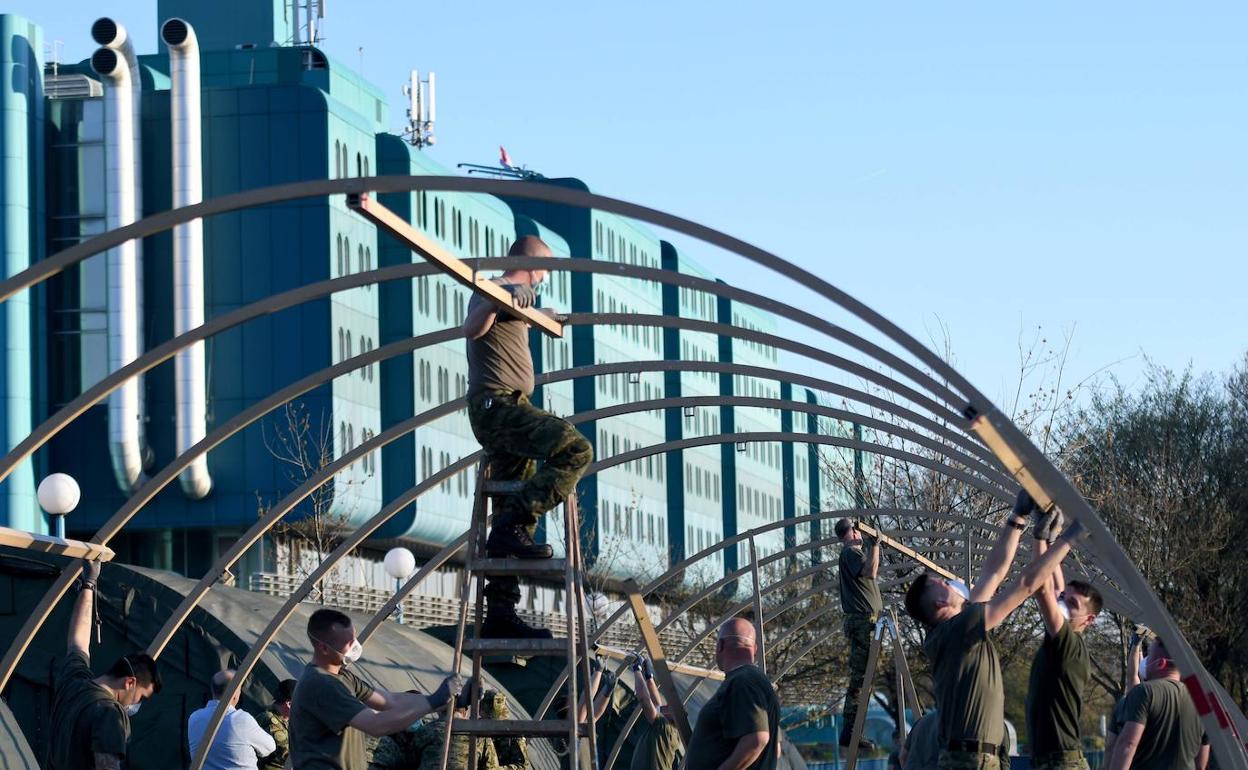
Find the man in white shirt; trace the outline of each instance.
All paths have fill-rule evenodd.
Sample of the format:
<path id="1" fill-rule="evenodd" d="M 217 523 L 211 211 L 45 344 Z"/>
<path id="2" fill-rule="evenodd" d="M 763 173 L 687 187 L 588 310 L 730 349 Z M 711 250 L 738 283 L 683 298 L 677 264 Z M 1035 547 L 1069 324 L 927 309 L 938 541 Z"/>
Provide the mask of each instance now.
<path id="1" fill-rule="evenodd" d="M 236 708 L 241 692 L 235 693 L 204 762 L 203 770 L 258 770 L 258 760 L 272 753 L 276 747 L 273 737 L 263 730 L 250 714 Z M 234 670 L 225 670 L 214 674 L 211 683 L 212 699 L 202 708 L 192 713 L 188 720 L 188 741 L 191 756 L 196 754 L 203 735 L 222 695 L 235 674 Z"/>

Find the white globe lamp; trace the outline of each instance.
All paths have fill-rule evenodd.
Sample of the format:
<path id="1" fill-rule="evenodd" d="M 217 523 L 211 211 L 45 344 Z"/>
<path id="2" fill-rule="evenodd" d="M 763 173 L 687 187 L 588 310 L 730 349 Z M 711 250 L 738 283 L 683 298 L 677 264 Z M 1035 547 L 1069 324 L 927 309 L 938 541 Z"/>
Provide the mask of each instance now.
<path id="1" fill-rule="evenodd" d="M 79 486 L 73 477 L 63 473 L 54 473 L 42 480 L 37 489 L 38 504 L 51 516 L 55 536 L 64 539 L 64 516 L 76 508 L 80 500 L 81 494 Z"/>
<path id="2" fill-rule="evenodd" d="M 415 571 L 416 563 L 413 553 L 405 547 L 395 547 L 388 551 L 384 558 L 383 565 L 387 574 L 395 580 L 395 589 L 397 593 L 401 586 L 401 582 L 406 579 Z M 401 625 L 404 621 L 401 601 L 396 607 L 395 614 L 396 621 Z"/>

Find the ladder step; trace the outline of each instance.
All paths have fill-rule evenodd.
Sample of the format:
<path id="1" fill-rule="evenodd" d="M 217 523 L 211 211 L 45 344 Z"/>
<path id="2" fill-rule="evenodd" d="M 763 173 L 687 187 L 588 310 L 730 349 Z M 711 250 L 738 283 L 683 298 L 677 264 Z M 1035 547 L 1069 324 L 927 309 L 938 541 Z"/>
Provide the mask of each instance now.
<path id="1" fill-rule="evenodd" d="M 523 489 L 525 482 L 518 480 L 486 480 L 483 485 L 484 493 L 493 495 L 512 494 L 517 493 Z"/>
<path id="2" fill-rule="evenodd" d="M 561 639 L 465 639 L 464 644 L 464 653 L 489 653 L 540 654 L 563 655 L 567 654 L 568 644 L 567 638 Z"/>
<path id="3" fill-rule="evenodd" d="M 571 728 L 571 723 L 567 720 L 491 720 L 479 719 L 475 720 L 456 718 L 452 725 L 452 733 L 465 735 L 494 736 L 557 737 L 567 736 Z M 579 731 L 582 735 L 587 734 L 587 726 L 582 723 L 579 727 Z"/>
<path id="4" fill-rule="evenodd" d="M 469 565 L 470 571 L 487 575 L 532 575 L 563 576 L 567 568 L 567 559 L 527 559 L 505 558 L 488 558 L 471 561 Z"/>

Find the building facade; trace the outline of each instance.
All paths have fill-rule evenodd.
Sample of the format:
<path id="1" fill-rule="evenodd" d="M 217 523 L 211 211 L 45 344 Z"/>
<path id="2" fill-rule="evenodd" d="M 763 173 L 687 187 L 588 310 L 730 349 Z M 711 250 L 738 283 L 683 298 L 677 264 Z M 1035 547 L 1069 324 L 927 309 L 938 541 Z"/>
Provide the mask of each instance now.
<path id="1" fill-rule="evenodd" d="M 207 455 L 212 492 L 197 500 L 174 483 L 157 495 L 112 543 L 121 560 L 198 577 L 265 510 L 344 453 L 404 423 L 417 425 L 335 474 L 332 485 L 298 505 L 290 519 L 348 528 L 366 520 L 430 476 L 479 449 L 462 407 L 432 418 L 427 413 L 467 392 L 463 339 L 453 333 L 438 342 L 334 378 L 227 439 Z M 739 532 L 825 507 L 836 495 L 820 474 L 822 451 L 814 445 L 745 439 L 648 454 L 658 444 L 734 433 L 850 431 L 800 412 L 766 406 L 721 405 L 639 409 L 578 424 L 600 461 L 624 460 L 581 482 L 582 534 L 598 570 L 612 577 L 650 576 Z M 176 17 L 186 20 L 198 38 L 202 113 L 202 178 L 204 199 L 291 181 L 383 174 L 445 175 L 452 172 L 390 130 L 385 94 L 312 44 L 291 45 L 294 34 L 286 3 L 159 1 L 157 24 Z M 714 294 L 601 272 L 554 271 L 541 303 L 567 313 L 606 314 L 601 324 L 573 324 L 561 340 L 533 334 L 531 345 L 539 372 L 639 361 L 639 371 L 553 382 L 537 390 L 534 402 L 563 417 L 664 398 L 742 396 L 816 403 L 819 394 L 781 381 L 780 355 L 760 340 L 660 327 L 657 318 L 677 316 L 769 334 L 777 331 L 774 317 Z M 6 60 L 0 224 L 4 231 L 6 275 L 108 228 L 111 83 L 85 62 L 48 69 L 40 59 L 42 32 L 24 18 L 1 16 Z M 204 420 L 209 433 L 281 387 L 377 347 L 458 327 L 467 309 L 468 291 L 441 274 L 351 289 L 251 320 L 207 341 Z M 203 223 L 203 303 L 208 320 L 302 285 L 412 261 L 413 255 L 334 198 L 301 200 L 213 217 Z M 0 325 L 5 342 L 1 428 L 6 448 L 109 372 L 114 274 L 103 253 L 4 304 Z M 503 255 L 517 236 L 539 235 L 561 259 L 591 259 L 714 278 L 688 256 L 643 225 L 608 214 L 520 200 L 420 191 L 380 196 L 381 202 L 462 259 Z M 71 535 L 90 536 L 130 497 L 110 466 L 109 411 L 104 403 L 91 408 L 0 486 L 0 524 L 46 532 L 33 492 L 36 478 L 60 470 L 78 478 L 84 499 L 67 524 Z M 476 478 L 471 468 L 434 486 L 402 509 L 339 571 L 339 580 L 386 587 L 379 556 L 397 542 L 430 549 L 451 541 L 468 526 Z M 170 58 L 162 51 L 136 57 L 141 215 L 169 209 L 173 201 Z M 173 239 L 166 233 L 143 242 L 136 286 L 143 345 L 148 349 L 174 336 Z M 153 369 L 142 381 L 143 471 L 149 476 L 178 456 L 173 427 L 182 414 L 171 363 Z M 250 551 L 237 572 L 256 574 L 287 570 L 316 557 L 319 545 L 294 526 Z M 687 579 L 707 582 L 749 561 L 744 545 L 705 560 Z M 777 530 L 754 543 L 761 557 L 816 534 L 806 527 Z M 714 361 L 778 370 L 774 377 L 748 377 L 711 370 Z M 562 528 L 554 515 L 542 535 L 562 550 Z M 575 178 L 543 182 L 589 190 Z M 678 359 L 702 368 L 663 371 Z"/>

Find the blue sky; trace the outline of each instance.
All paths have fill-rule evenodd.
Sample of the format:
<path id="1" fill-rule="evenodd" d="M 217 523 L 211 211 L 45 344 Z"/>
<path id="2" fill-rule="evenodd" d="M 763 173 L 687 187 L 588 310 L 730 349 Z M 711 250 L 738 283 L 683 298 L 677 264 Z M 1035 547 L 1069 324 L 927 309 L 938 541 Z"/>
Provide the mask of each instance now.
<path id="1" fill-rule="evenodd" d="M 330 0 L 323 47 L 392 94 L 392 120 L 398 129 L 405 104 L 399 89 L 411 68 L 438 71 L 439 142 L 432 154 L 444 163 L 493 161 L 502 143 L 515 161 L 550 175 L 581 176 L 598 192 L 671 211 L 739 236 L 821 274 L 927 342 L 949 340 L 958 367 L 992 398 L 1001 398 L 1017 379 L 1019 342 L 1039 329 L 1051 341 L 1074 329 L 1067 378 L 1077 379 L 1108 366 L 1128 384 L 1139 381 L 1144 355 L 1165 366 L 1226 371 L 1248 351 L 1248 215 L 1248 49 L 1243 44 L 1248 6 L 1230 3 L 793 3 L 687 2 L 403 3 Z M 130 27 L 141 51 L 155 51 L 156 2 L 121 1 L 94 5 L 19 1 L 1 6 L 40 22 L 47 37 L 65 40 L 63 60 L 86 58 L 94 13 L 110 13 Z M 807 302 L 764 271 L 704 249 L 701 261 L 730 281 Z M 807 308 L 842 321 L 832 309 L 811 300 Z"/>

